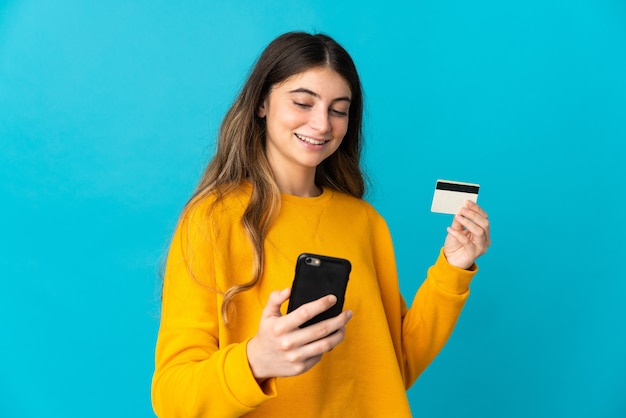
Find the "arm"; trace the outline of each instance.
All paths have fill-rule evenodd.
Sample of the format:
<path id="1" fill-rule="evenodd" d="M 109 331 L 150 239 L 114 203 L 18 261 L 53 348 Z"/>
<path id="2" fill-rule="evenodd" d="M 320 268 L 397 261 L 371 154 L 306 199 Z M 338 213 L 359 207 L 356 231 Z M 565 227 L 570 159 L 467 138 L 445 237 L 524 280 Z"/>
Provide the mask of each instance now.
<path id="1" fill-rule="evenodd" d="M 457 215 L 448 231 L 446 241 L 435 264 L 428 271 L 427 278 L 418 290 L 409 310 L 398 289 L 397 271 L 395 267 L 392 241 L 387 226 L 381 217 L 374 222 L 374 256 L 379 283 L 391 334 L 393 339 L 400 368 L 407 388 L 411 385 L 442 349 L 452 332 L 469 293 L 469 285 L 477 270 L 474 260 L 484 253 L 489 245 L 489 225 L 486 214 L 477 205 L 470 203 L 465 214 Z"/>
<path id="2" fill-rule="evenodd" d="M 257 334 L 243 341 L 233 340 L 227 336 L 231 330 L 223 324 L 221 316 L 221 301 L 214 278 L 213 246 L 217 245 L 203 211 L 196 210 L 181 220 L 170 248 L 163 289 L 162 316 L 156 351 L 156 368 L 153 381 L 153 406 L 157 415 L 167 417 L 236 417 L 255 409 L 266 401 L 276 396 L 276 377 L 291 376 L 303 373 L 318 363 L 324 353 L 330 351 L 343 340 L 346 325 L 352 313 L 348 311 L 311 327 L 300 330 L 299 326 L 336 303 L 336 298 L 325 297 L 304 305 L 287 315 L 281 315 L 280 306 L 290 297 L 289 289 L 272 293 L 265 308 L 259 314 L 259 326 Z"/>
<path id="3" fill-rule="evenodd" d="M 263 386 L 258 385 L 249 367 L 246 352 L 247 341 L 220 347 L 219 340 L 219 305 L 212 274 L 212 239 L 203 210 L 195 209 L 186 214 L 179 223 L 170 248 L 163 287 L 161 324 L 156 347 L 156 367 L 153 380 L 152 393 L 153 406 L 157 416 L 170 417 L 236 417 L 254 409 L 263 402 L 275 396 L 274 380 L 267 380 Z"/>
<path id="4" fill-rule="evenodd" d="M 405 381 L 408 387 L 434 358 L 443 347 L 451 334 L 469 293 L 469 284 L 477 270 L 476 259 L 486 252 L 490 244 L 490 226 L 487 214 L 475 202 L 467 201 L 454 218 L 451 226 L 447 228 L 448 234 L 437 262 L 429 269 L 427 278 L 416 294 L 410 310 L 403 315 L 403 345 L 406 356 L 406 369 Z"/>
<path id="5" fill-rule="evenodd" d="M 408 389 L 442 349 L 452 333 L 462 309 L 469 294 L 469 284 L 477 270 L 475 266 L 470 270 L 466 270 L 450 265 L 446 259 L 442 248 L 436 263 L 429 268 L 427 277 L 416 293 L 409 311 L 403 305 L 402 330 L 402 343 L 405 362 L 405 384 Z"/>

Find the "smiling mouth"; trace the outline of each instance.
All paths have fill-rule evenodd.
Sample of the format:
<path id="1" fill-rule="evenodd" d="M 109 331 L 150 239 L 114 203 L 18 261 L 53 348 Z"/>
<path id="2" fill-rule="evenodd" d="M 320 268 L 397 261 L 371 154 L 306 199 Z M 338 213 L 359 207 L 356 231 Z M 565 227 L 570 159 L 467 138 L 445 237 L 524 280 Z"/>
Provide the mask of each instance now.
<path id="1" fill-rule="evenodd" d="M 308 137 L 295 133 L 293 134 L 300 140 L 306 143 L 313 145 L 322 145 L 330 141 L 331 140 L 318 140 Z"/>

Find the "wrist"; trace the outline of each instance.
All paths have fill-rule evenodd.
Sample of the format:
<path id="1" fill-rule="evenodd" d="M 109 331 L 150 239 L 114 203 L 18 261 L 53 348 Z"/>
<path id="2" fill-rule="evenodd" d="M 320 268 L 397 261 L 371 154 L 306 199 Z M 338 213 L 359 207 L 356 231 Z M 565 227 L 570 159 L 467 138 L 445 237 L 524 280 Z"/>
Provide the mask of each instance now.
<path id="1" fill-rule="evenodd" d="M 469 260 L 465 257 L 456 257 L 454 253 L 448 253 L 444 247 L 443 253 L 445 261 L 451 266 L 461 269 L 466 270 L 472 271 L 476 269 L 475 260 Z"/>
<path id="2" fill-rule="evenodd" d="M 270 377 L 262 372 L 262 367 L 260 367 L 258 359 L 256 355 L 257 351 L 257 341 L 255 336 L 248 341 L 246 348 L 246 353 L 249 367 L 251 371 L 253 376 L 259 385 L 261 385 Z"/>
<path id="3" fill-rule="evenodd" d="M 432 277 L 440 288 L 449 293 L 456 294 L 463 294 L 469 289 L 469 285 L 472 279 L 478 270 L 477 266 L 474 264 L 470 265 L 467 269 L 459 267 L 450 263 L 447 258 L 445 251 L 441 249 L 437 262 L 433 265 L 429 271 Z"/>

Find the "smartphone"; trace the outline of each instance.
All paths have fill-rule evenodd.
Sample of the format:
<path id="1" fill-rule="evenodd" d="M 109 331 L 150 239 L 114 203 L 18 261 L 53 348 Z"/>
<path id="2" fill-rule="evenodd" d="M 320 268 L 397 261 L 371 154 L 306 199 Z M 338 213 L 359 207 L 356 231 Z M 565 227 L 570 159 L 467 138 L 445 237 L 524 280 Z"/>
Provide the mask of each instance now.
<path id="1" fill-rule="evenodd" d="M 337 316 L 342 312 L 346 290 L 351 270 L 351 264 L 347 259 L 305 253 L 298 256 L 295 272 L 287 313 L 291 312 L 302 305 L 333 293 L 337 298 L 337 303 L 328 310 L 319 314 L 301 325 L 301 329 L 326 319 Z"/>

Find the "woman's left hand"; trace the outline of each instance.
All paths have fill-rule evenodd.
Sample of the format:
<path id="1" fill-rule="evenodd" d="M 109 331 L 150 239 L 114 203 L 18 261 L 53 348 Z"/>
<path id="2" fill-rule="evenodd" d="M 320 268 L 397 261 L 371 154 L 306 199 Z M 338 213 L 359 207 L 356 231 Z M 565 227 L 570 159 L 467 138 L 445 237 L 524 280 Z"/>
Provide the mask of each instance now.
<path id="1" fill-rule="evenodd" d="M 477 258 L 486 252 L 491 243 L 490 236 L 490 226 L 487 213 L 475 203 L 468 200 L 455 216 L 452 225 L 447 228 L 448 234 L 445 240 L 444 247 L 444 253 L 449 264 L 460 268 L 467 269 L 471 267 Z"/>

